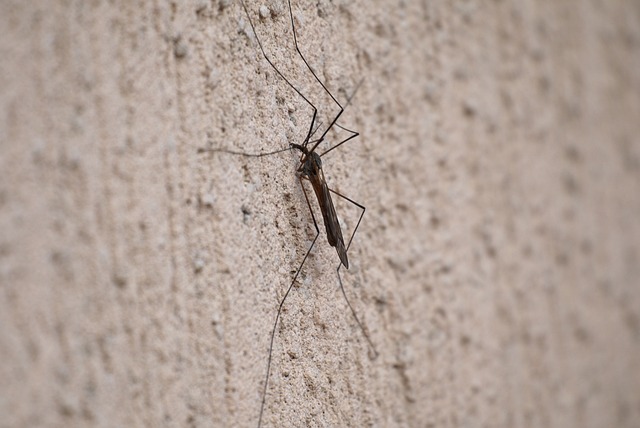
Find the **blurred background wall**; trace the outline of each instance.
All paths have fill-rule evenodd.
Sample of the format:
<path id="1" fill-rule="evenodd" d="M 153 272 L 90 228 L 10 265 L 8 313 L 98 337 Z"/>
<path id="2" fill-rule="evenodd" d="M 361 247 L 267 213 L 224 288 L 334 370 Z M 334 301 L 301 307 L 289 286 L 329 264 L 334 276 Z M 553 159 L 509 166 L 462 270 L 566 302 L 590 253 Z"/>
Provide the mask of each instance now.
<path id="1" fill-rule="evenodd" d="M 274 344 L 272 374 L 265 405 L 264 426 L 383 427 L 638 427 L 640 407 L 640 3 L 636 1 L 437 1 L 293 0 L 300 47 L 319 76 L 342 104 L 363 81 L 339 122 L 361 135 L 322 159 L 329 186 L 367 207 L 349 253 L 350 269 L 343 274 L 346 292 L 380 355 L 374 359 L 339 290 L 335 270 L 339 260 L 322 232 L 284 307 Z M 279 78 L 262 56 L 240 2 L 225 0 L 157 1 L 0 1 L 0 427 L 144 426 L 257 426 L 270 336 L 277 307 L 315 233 L 295 171 L 299 157 L 290 152 L 254 159 L 205 150 L 220 147 L 253 153 L 284 148 L 305 138 L 312 109 Z M 322 130 L 338 109 L 303 67 L 294 49 L 286 1 L 250 1 L 246 1 L 260 40 L 275 63 L 317 107 Z M 338 199 L 336 207 L 346 235 L 352 233 L 360 210 Z M 335 128 L 327 134 L 329 144 L 338 142 L 345 132 Z"/>

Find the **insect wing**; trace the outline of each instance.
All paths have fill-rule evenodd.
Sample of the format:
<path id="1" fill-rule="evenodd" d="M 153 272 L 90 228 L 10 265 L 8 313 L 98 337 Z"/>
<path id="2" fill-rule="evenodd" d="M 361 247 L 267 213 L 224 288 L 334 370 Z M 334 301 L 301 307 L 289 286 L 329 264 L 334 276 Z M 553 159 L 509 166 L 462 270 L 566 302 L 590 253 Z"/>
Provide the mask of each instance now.
<path id="1" fill-rule="evenodd" d="M 330 245 L 336 248 L 336 250 L 343 265 L 348 269 L 348 259 L 340 226 L 333 203 L 329 189 L 325 181 L 323 180 L 318 183 L 314 183 L 314 188 L 320 205 L 327 234 L 327 239 Z"/>

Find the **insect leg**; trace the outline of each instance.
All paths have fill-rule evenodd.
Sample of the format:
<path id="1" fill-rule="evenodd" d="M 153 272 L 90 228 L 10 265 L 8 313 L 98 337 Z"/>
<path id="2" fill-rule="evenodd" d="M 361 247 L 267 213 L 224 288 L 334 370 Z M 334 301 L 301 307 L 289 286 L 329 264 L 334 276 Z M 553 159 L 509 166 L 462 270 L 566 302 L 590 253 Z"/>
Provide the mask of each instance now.
<path id="1" fill-rule="evenodd" d="M 260 428 L 263 415 L 270 374 L 270 369 L 271 365 L 274 340 L 278 322 L 280 317 L 283 306 L 288 295 L 292 289 L 295 282 L 305 262 L 314 246 L 319 234 L 319 229 L 309 201 L 307 193 L 302 182 L 302 176 L 298 176 L 301 186 L 314 223 L 314 227 L 316 231 L 316 234 L 311 244 L 294 275 L 293 279 L 279 305 L 275 321 L 273 327 L 271 335 L 268 358 L 267 369 L 263 391 L 258 426 Z"/>
<path id="2" fill-rule="evenodd" d="M 340 103 L 327 88 L 326 86 L 316 74 L 313 70 L 305 57 L 300 50 L 297 40 L 297 33 L 292 12 L 291 0 L 288 0 L 289 9 L 293 32 L 295 48 L 301 58 L 318 83 L 321 85 L 324 90 L 339 107 L 340 109 L 327 128 L 322 134 L 309 151 L 309 152 L 313 152 L 317 146 L 321 143 L 328 132 L 333 126 L 344 111 L 343 107 Z M 305 140 L 305 147 L 309 142 L 310 134 L 308 134 Z"/>
<path id="3" fill-rule="evenodd" d="M 378 353 L 373 343 L 351 304 L 346 294 L 340 274 L 340 268 L 342 267 L 342 263 L 340 263 L 336 270 L 339 281 L 341 291 L 353 316 L 356 321 L 369 345 L 372 352 L 373 358 L 377 358 Z M 346 249 L 348 251 L 366 210 L 366 207 L 345 196 L 334 190 L 329 189 L 329 191 L 362 209 L 361 213 L 355 228 L 349 239 Z"/>
<path id="4" fill-rule="evenodd" d="M 328 149 L 319 155 L 321 157 L 325 155 L 335 149 L 354 138 L 359 137 L 359 133 L 346 128 L 337 123 L 334 123 L 334 125 L 352 134 L 348 137 L 334 146 Z"/>
<path id="5" fill-rule="evenodd" d="M 321 157 L 335 149 L 350 140 L 358 136 L 360 134 L 357 132 L 349 129 L 343 126 L 336 122 L 335 121 L 334 125 L 352 134 L 344 140 L 335 145 L 336 146 L 331 147 L 318 156 Z M 346 109 L 364 81 L 364 79 L 361 79 L 357 86 L 348 98 L 344 105 L 345 110 Z"/>
<path id="6" fill-rule="evenodd" d="M 313 108 L 313 114 L 307 135 L 304 141 L 307 142 L 310 138 L 316 120 L 317 112 L 317 108 L 308 98 L 303 95 L 301 91 L 292 84 L 275 65 L 267 55 L 257 34 L 254 25 L 244 1 L 245 0 L 241 0 L 242 7 L 244 9 L 253 32 L 256 37 L 256 40 L 264 57 L 271 66 L 282 79 L 306 102 Z M 293 17 L 291 11 L 291 6 L 289 0 L 289 7 L 292 23 L 293 21 Z M 294 28 L 294 41 L 296 40 L 295 27 Z M 322 134 L 321 141 L 324 136 L 324 134 Z M 297 40 L 296 42 L 296 49 L 297 47 Z"/>
<path id="7" fill-rule="evenodd" d="M 253 153 L 246 153 L 224 148 L 198 148 L 196 153 L 224 153 L 249 157 L 262 157 L 271 155 L 283 152 L 290 150 L 289 146 L 288 148 L 281 149 L 269 152 Z"/>

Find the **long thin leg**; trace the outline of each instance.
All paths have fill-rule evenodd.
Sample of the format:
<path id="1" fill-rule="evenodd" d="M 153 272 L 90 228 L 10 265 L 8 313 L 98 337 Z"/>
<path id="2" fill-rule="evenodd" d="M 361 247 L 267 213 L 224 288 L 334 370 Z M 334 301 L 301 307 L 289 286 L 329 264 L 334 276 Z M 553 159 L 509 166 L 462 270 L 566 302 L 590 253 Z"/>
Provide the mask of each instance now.
<path id="1" fill-rule="evenodd" d="M 312 121 L 311 121 L 307 135 L 304 141 L 308 141 L 312 133 L 313 127 L 316 120 L 317 113 L 317 109 L 313 103 L 303 95 L 301 91 L 297 88 L 284 76 L 267 55 L 257 34 L 254 25 L 247 8 L 243 0 L 240 1 L 244 9 L 253 32 L 256 36 L 256 40 L 263 55 L 267 61 L 280 77 L 303 99 L 312 107 L 313 111 Z M 294 21 L 291 13 L 291 7 L 289 2 L 290 11 L 292 22 Z M 326 130 L 321 138 L 322 139 L 326 133 Z M 295 39 L 295 27 L 294 29 L 294 41 Z M 297 41 L 296 46 L 297 48 Z"/>
<path id="2" fill-rule="evenodd" d="M 359 133 L 346 128 L 337 123 L 334 124 L 334 125 L 352 134 L 348 137 L 334 146 L 328 149 L 318 156 L 322 157 L 328 153 L 342 145 L 352 139 L 356 138 L 359 134 Z"/>
<path id="3" fill-rule="evenodd" d="M 315 144 L 314 144 L 309 152 L 313 152 L 319 144 L 323 141 L 325 136 L 337 121 L 342 114 L 344 110 L 343 106 L 340 103 L 327 88 L 326 86 L 316 74 L 313 70 L 305 57 L 300 50 L 297 40 L 297 33 L 292 12 L 291 0 L 288 0 L 289 9 L 293 32 L 295 48 L 305 64 L 316 80 L 321 85 L 324 90 L 340 108 L 339 111 L 327 128 L 322 134 Z M 309 134 L 305 140 L 305 147 L 308 143 L 309 139 Z"/>
<path id="4" fill-rule="evenodd" d="M 274 151 L 257 153 L 247 153 L 229 149 L 223 148 L 198 148 L 196 153 L 213 153 L 218 152 L 244 156 L 249 157 L 260 157 L 267 156 L 280 153 L 291 150 L 291 146 L 286 148 L 280 149 Z M 319 122 L 313 130 L 310 136 L 313 136 L 320 126 L 322 122 Z M 338 124 L 335 124 L 339 127 L 346 130 L 346 129 Z M 353 133 L 353 131 L 347 130 L 348 131 Z"/>
<path id="5" fill-rule="evenodd" d="M 297 51 L 307 67 L 310 71 L 318 83 L 322 86 L 325 91 L 333 100 L 341 109 L 342 106 L 326 87 L 319 77 L 317 76 L 300 50 L 297 40 L 297 33 L 293 17 L 291 4 L 291 0 L 288 0 L 290 15 L 293 31 L 294 39 L 294 43 Z"/>
<path id="6" fill-rule="evenodd" d="M 357 137 L 359 134 L 358 132 L 351 130 L 343 126 L 336 122 L 335 121 L 334 125 L 352 134 L 352 135 L 348 137 L 344 140 L 335 145 L 336 146 L 331 147 L 318 156 L 321 157 L 335 149 L 350 140 Z M 364 81 L 362 78 L 352 93 L 347 99 L 346 103 L 344 105 L 344 109 L 346 109 Z"/>
<path id="7" fill-rule="evenodd" d="M 369 345 L 372 352 L 373 358 L 377 358 L 378 353 L 363 325 L 352 306 L 346 294 L 340 274 L 340 269 L 343 263 L 340 263 L 336 270 L 339 281 L 341 291 L 353 316 L 361 330 Z M 329 191 L 362 209 L 359 219 L 354 230 L 349 239 L 346 249 L 348 251 L 366 210 L 366 207 L 345 196 L 334 190 L 329 189 Z"/>
<path id="8" fill-rule="evenodd" d="M 273 327 L 271 335 L 268 358 L 267 371 L 263 391 L 258 426 L 260 428 L 263 415 L 270 374 L 270 369 L 272 358 L 272 354 L 275 334 L 282 309 L 286 299 L 292 288 L 317 239 L 319 235 L 319 229 L 306 191 L 302 181 L 302 177 L 298 176 L 299 180 L 311 215 L 314 223 L 314 227 L 316 231 L 316 234 L 311 244 L 297 270 L 290 285 L 281 301 L 280 301 L 276 317 Z"/>
<path id="9" fill-rule="evenodd" d="M 214 152 L 218 152 L 244 156 L 249 157 L 261 157 L 275 154 L 287 151 L 292 149 L 289 147 L 287 148 L 281 149 L 269 152 L 255 153 L 246 153 L 228 149 L 222 148 L 198 148 L 197 152 L 200 153 Z"/>

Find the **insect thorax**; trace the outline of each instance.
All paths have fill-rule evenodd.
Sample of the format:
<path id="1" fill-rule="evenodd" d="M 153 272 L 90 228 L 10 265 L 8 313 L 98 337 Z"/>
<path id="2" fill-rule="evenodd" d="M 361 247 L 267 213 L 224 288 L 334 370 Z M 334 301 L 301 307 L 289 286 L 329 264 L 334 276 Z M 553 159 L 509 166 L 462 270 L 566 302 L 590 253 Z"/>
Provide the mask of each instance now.
<path id="1" fill-rule="evenodd" d="M 313 176 L 318 176 L 322 167 L 321 162 L 321 158 L 316 152 L 312 152 L 308 154 L 307 153 L 302 170 L 302 173 L 309 178 Z"/>

